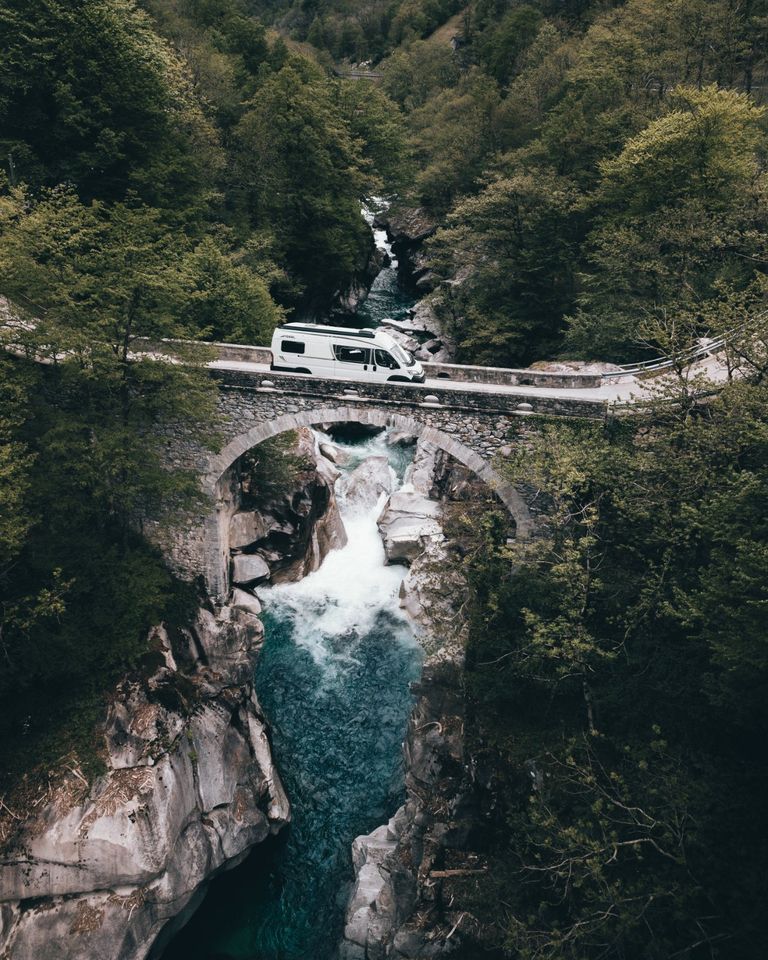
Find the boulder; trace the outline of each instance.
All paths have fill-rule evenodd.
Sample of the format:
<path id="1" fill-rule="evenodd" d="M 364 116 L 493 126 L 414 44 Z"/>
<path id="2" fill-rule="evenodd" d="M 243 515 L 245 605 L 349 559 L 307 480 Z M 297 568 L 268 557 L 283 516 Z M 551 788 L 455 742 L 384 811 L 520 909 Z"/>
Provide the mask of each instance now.
<path id="1" fill-rule="evenodd" d="M 241 585 L 251 583 L 261 580 L 268 579 L 270 575 L 270 568 L 264 559 L 257 554 L 239 554 L 233 557 L 233 583 Z"/>
<path id="2" fill-rule="evenodd" d="M 248 591 L 240 588 L 233 589 L 232 604 L 234 608 L 240 609 L 257 616 L 261 613 L 262 609 L 261 604 L 257 597 Z"/>
<path id="3" fill-rule="evenodd" d="M 404 478 L 404 484 L 411 487 L 417 492 L 428 498 L 432 495 L 434 485 L 438 459 L 440 452 L 436 445 L 419 439 L 412 462 L 407 469 Z"/>
<path id="4" fill-rule="evenodd" d="M 389 446 L 402 446 L 406 447 L 415 445 L 417 442 L 417 438 L 413 435 L 406 432 L 393 430 L 388 432 L 386 441 Z"/>
<path id="5" fill-rule="evenodd" d="M 396 207 L 376 216 L 373 221 L 375 225 L 386 229 L 393 241 L 413 244 L 421 242 L 434 233 L 437 223 L 424 207 Z"/>
<path id="6" fill-rule="evenodd" d="M 441 512 L 440 505 L 416 490 L 403 489 L 394 493 L 385 506 L 377 522 L 384 544 L 387 563 L 412 562 L 423 550 L 428 539 L 435 537 L 442 538 L 440 519 Z"/>
<path id="7" fill-rule="evenodd" d="M 350 459 L 348 454 L 339 447 L 331 443 L 320 441 L 318 445 L 320 454 L 325 458 L 337 466 L 342 466 L 348 463 Z"/>

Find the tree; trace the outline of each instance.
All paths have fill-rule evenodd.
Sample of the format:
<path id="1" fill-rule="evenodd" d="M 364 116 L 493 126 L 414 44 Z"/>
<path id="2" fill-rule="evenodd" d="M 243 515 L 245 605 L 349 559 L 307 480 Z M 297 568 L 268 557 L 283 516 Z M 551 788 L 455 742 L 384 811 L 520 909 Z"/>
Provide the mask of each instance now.
<path id="1" fill-rule="evenodd" d="M 202 336 L 221 341 L 251 344 L 270 344 L 274 328 L 281 323 L 285 315 L 273 300 L 266 282 L 245 264 L 236 262 L 235 258 L 221 249 L 212 238 L 205 238 L 187 258 L 186 267 L 193 285 L 184 312 L 189 326 Z"/>
<path id="2" fill-rule="evenodd" d="M 178 363 L 143 353 L 140 338 L 147 337 L 157 353 L 162 337 L 189 335 L 180 313 L 191 284 L 186 271 L 183 235 L 169 233 L 157 211 L 138 204 L 81 203 L 71 189 L 44 190 L 37 201 L 19 187 L 0 196 L 0 265 L 6 293 L 16 302 L 2 322 L 3 342 L 46 364 L 16 358 L 2 363 L 0 388 L 10 402 L 0 427 L 0 535 L 4 554 L 0 571 L 2 609 L 0 695 L 3 699 L 1 780 L 42 758 L 53 761 L 82 733 L 87 743 L 103 691 L 147 652 L 148 627 L 167 617 L 187 617 L 193 592 L 180 587 L 159 555 L 140 535 L 141 522 L 182 513 L 200 498 L 198 478 L 190 471 L 164 466 L 167 424 L 183 425 L 203 444 L 212 436 L 215 388 L 192 351 Z M 14 510 L 15 520 L 5 524 L 6 511 Z"/>
<path id="3" fill-rule="evenodd" d="M 521 366 L 551 351 L 557 344 L 564 314 L 572 303 L 578 202 L 578 193 L 568 181 L 547 171 L 537 175 L 517 172 L 492 180 L 477 197 L 464 200 L 451 214 L 448 228 L 438 232 L 433 245 L 443 275 L 449 277 L 460 269 L 466 276 L 459 284 L 445 285 L 438 297 L 438 307 L 458 345 L 458 358 L 498 365 Z"/>
<path id="4" fill-rule="evenodd" d="M 153 30 L 149 19 L 129 0 L 90 0 L 81 4 L 21 1 L 0 3 L 0 31 L 5 49 L 0 61 L 0 119 L 2 155 L 12 154 L 16 176 L 27 183 L 50 186 L 66 181 L 74 183 L 85 198 L 121 199 L 131 187 L 149 201 L 178 206 L 196 199 L 207 187 L 218 159 L 215 133 L 194 99 L 185 67 Z"/>
<path id="5" fill-rule="evenodd" d="M 161 438 L 150 433 L 153 424 L 166 417 L 202 422 L 211 411 L 212 392 L 206 377 L 192 364 L 159 363 L 135 351 L 142 337 L 154 344 L 166 337 L 184 338 L 193 332 L 181 320 L 182 307 L 190 287 L 178 234 L 170 234 L 157 211 L 137 204 L 117 204 L 108 208 L 97 202 L 82 204 L 68 189 L 47 190 L 36 203 L 19 187 L 3 198 L 0 208 L 0 264 L 7 294 L 26 308 L 28 326 L 5 325 L 4 339 L 23 343 L 32 356 L 45 356 L 59 370 L 63 404 L 78 395 L 82 417 L 73 408 L 58 427 L 67 433 L 73 449 L 85 443 L 81 465 L 90 472 L 87 484 L 104 509 L 104 515 L 126 528 L 137 513 L 150 513 L 170 497 L 192 489 L 190 476 L 163 471 L 159 463 Z"/>
<path id="6" fill-rule="evenodd" d="M 406 147 L 406 131 L 400 108 L 381 89 L 352 80 L 340 83 L 338 89 L 340 109 L 348 125 L 351 136 L 362 145 L 362 153 L 376 179 L 371 185 L 379 189 L 385 186 L 390 189 L 404 183 L 412 171 Z"/>
<path id="7" fill-rule="evenodd" d="M 338 106 L 333 83 L 307 61 L 294 58 L 261 85 L 236 129 L 239 177 L 253 224 L 271 228 L 281 248 L 279 258 L 310 301 L 321 303 L 349 284 L 351 276 L 366 265 L 371 240 L 359 208 L 369 182 L 360 142 L 353 137 Z"/>
<path id="8" fill-rule="evenodd" d="M 680 89 L 674 102 L 680 105 L 628 141 L 618 157 L 601 163 L 602 177 L 593 201 L 598 212 L 596 225 L 586 242 L 589 265 L 581 279 L 580 309 L 574 317 L 565 342 L 570 349 L 616 360 L 642 355 L 643 326 L 650 317 L 662 314 L 711 315 L 724 284 L 745 290 L 764 266 L 768 249 L 768 210 L 757 160 L 762 112 L 744 95 L 709 87 L 702 90 Z"/>
<path id="9" fill-rule="evenodd" d="M 416 191 L 419 201 L 436 210 L 445 211 L 456 196 L 471 192 L 489 157 L 504 147 L 497 118 L 500 101 L 498 86 L 493 80 L 478 72 L 471 72 L 453 89 L 444 91 L 412 114 L 411 119 L 415 134 L 414 153 L 422 168 L 416 179 Z"/>
<path id="10" fill-rule="evenodd" d="M 766 698 L 765 617 L 768 531 L 763 521 L 768 480 L 767 386 L 740 380 L 709 405 L 659 405 L 646 420 L 598 425 L 555 424 L 530 433 L 507 467 L 509 480 L 526 484 L 546 511 L 541 537 L 529 544 L 478 552 L 472 575 L 476 593 L 468 662 L 470 745 L 475 769 L 493 769 L 497 779 L 487 800 L 493 833 L 488 839 L 489 870 L 464 900 L 479 921 L 496 929 L 488 935 L 511 955 L 529 958 L 663 957 L 725 947 L 731 957 L 751 958 L 764 936 L 765 919 L 752 893 L 764 880 L 765 838 L 748 814 L 763 802 L 766 768 L 760 747 L 768 721 Z M 504 902 L 505 912 L 485 906 Z"/>

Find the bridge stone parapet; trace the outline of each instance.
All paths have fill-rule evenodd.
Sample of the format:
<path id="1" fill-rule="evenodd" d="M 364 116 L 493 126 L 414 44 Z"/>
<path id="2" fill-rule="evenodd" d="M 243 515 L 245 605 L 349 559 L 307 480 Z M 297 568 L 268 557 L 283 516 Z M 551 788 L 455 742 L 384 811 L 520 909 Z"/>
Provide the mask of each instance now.
<path id="1" fill-rule="evenodd" d="M 582 397 L 550 396 L 471 390 L 462 390 L 457 387 L 403 383 L 377 383 L 323 379 L 303 375 L 223 369 L 215 369 L 213 374 L 225 388 L 250 390 L 261 387 L 267 381 L 283 392 L 299 396 L 348 396 L 351 392 L 367 402 L 422 407 L 429 403 L 463 412 L 476 411 L 488 414 L 494 412 L 505 414 L 528 412 L 550 415 L 602 419 L 607 413 L 606 401 Z M 435 397 L 434 401 L 428 401 L 427 397 Z"/>
<path id="2" fill-rule="evenodd" d="M 481 383 L 512 386 L 521 385 L 549 388 L 588 389 L 601 387 L 602 377 L 601 373 L 584 373 L 576 371 L 549 371 L 532 368 L 517 369 L 442 363 L 426 361 L 422 364 L 429 377 L 459 382 Z M 133 345 L 134 350 L 172 355 L 177 352 L 181 354 L 190 349 L 201 349 L 207 352 L 211 359 L 223 363 L 237 363 L 269 366 L 273 360 L 270 347 L 213 342 L 155 341 L 145 338 L 138 338 Z"/>
<path id="3" fill-rule="evenodd" d="M 429 378 L 442 378 L 460 382 L 482 383 L 515 386 L 522 385 L 548 388 L 590 389 L 601 387 L 603 378 L 601 373 L 583 373 L 575 371 L 550 372 L 531 368 L 515 369 L 428 362 L 421 363 Z"/>

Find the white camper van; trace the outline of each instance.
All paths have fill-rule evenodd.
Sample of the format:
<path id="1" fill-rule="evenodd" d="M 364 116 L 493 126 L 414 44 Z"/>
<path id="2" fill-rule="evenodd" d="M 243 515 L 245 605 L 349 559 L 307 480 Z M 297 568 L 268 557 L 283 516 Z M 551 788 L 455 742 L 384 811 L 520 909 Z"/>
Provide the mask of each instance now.
<path id="1" fill-rule="evenodd" d="M 285 324 L 274 331 L 271 347 L 273 357 L 271 367 L 273 371 L 303 373 L 326 377 L 383 382 L 393 381 L 423 383 L 426 376 L 421 365 L 389 335 L 379 330 L 357 329 L 307 324 L 295 322 Z"/>

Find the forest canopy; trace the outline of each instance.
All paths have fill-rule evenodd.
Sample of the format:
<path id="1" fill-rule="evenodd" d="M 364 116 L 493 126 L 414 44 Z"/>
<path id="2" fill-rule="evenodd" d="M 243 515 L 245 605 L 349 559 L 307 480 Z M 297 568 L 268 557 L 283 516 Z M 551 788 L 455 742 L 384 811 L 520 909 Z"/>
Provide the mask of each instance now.
<path id="1" fill-rule="evenodd" d="M 115 680 L 146 662 L 149 626 L 184 621 L 198 600 L 194 588 L 174 578 L 140 522 L 182 515 L 198 501 L 194 476 L 162 469 L 163 425 L 182 421 L 203 446 L 215 444 L 215 389 L 195 350 L 187 365 L 156 364 L 132 350 L 139 338 L 264 343 L 284 317 L 326 315 L 369 271 L 373 244 L 359 207 L 371 193 L 385 194 L 434 228 L 421 256 L 432 287 L 430 302 L 464 362 L 517 367 L 543 360 L 634 361 L 736 329 L 734 362 L 750 368 L 707 404 L 694 404 L 688 383 L 642 417 L 596 424 L 517 421 L 501 471 L 534 494 L 546 515 L 539 538 L 529 546 L 498 544 L 493 515 L 467 518 L 477 548 L 464 559 L 473 586 L 466 682 L 468 770 L 490 771 L 477 799 L 484 818 L 478 843 L 491 869 L 458 888 L 475 925 L 466 949 L 519 960 L 758 960 L 766 942 L 765 754 L 768 545 L 768 335 L 759 322 L 768 290 L 768 0 L 251 0 L 0 0 L 0 332 L 0 438 L 0 795 L 36 762 L 47 763 L 74 747 L 93 762 L 92 724 Z M 345 79 L 353 65 L 369 79 Z"/>

